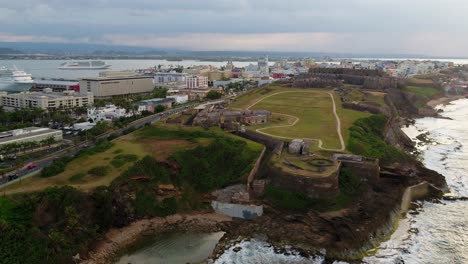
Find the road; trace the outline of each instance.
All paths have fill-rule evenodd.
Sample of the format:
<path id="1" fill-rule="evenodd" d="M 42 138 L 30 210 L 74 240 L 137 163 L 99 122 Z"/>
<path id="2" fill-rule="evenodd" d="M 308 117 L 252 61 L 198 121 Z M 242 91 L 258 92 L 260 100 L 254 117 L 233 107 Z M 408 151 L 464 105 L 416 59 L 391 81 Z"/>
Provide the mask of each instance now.
<path id="1" fill-rule="evenodd" d="M 3 187 L 14 183 L 31 176 L 37 173 L 45 167 L 51 164 L 55 160 L 67 156 L 73 156 L 80 150 L 85 147 L 89 147 L 95 144 L 91 142 L 82 142 L 77 145 L 66 148 L 39 159 L 27 161 L 23 167 L 5 175 L 4 177 L 0 179 L 0 186 Z M 170 109 L 166 111 L 141 118 L 130 123 L 123 128 L 107 132 L 96 137 L 98 139 L 108 138 L 112 134 L 122 135 L 125 130 L 133 127 L 137 129 L 142 127 L 147 124 L 151 124 L 169 116 L 179 113 L 186 110 L 192 109 L 200 105 L 220 100 L 213 100 L 211 101 L 203 102 Z M 26 167 L 34 163 L 37 167 L 31 170 Z"/>

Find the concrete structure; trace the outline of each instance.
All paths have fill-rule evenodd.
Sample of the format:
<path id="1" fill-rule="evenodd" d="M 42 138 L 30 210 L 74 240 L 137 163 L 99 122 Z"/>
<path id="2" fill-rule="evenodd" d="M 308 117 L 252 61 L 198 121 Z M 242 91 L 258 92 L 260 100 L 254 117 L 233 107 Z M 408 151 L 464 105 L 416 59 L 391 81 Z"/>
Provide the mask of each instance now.
<path id="1" fill-rule="evenodd" d="M 228 130 L 236 131 L 239 125 L 243 124 L 248 125 L 266 124 L 270 121 L 271 117 L 271 112 L 264 110 L 254 110 L 234 111 L 223 109 L 211 109 L 214 107 L 212 106 L 202 111 L 195 117 L 193 121 L 193 125 L 197 125 L 209 127 L 212 126 L 219 126 Z"/>
<path id="2" fill-rule="evenodd" d="M 81 123 L 75 123 L 73 126 L 73 130 L 81 130 L 83 131 L 88 130 L 92 128 L 97 124 L 95 123 L 87 122 L 83 122 Z"/>
<path id="3" fill-rule="evenodd" d="M 135 103 L 134 105 L 138 106 L 138 112 L 146 111 L 151 112 L 155 112 L 157 106 L 161 105 L 168 109 L 172 108 L 172 106 L 175 101 L 174 99 L 170 98 L 154 98 L 152 99 L 145 100 Z"/>
<path id="4" fill-rule="evenodd" d="M 177 94 L 178 95 L 187 95 L 189 100 L 189 101 L 198 100 L 205 98 L 210 91 L 215 91 L 223 94 L 224 93 L 222 89 L 210 89 L 207 88 L 203 89 L 183 89 L 178 91 Z"/>
<path id="5" fill-rule="evenodd" d="M 303 155 L 308 155 L 309 153 L 309 149 L 311 145 L 311 142 L 309 141 L 304 140 L 300 139 L 293 139 L 292 141 L 288 143 L 288 151 L 290 154 Z"/>
<path id="6" fill-rule="evenodd" d="M 26 92 L 9 94 L 5 93 L 0 93 L 0 105 L 8 109 L 25 108 L 35 107 L 47 110 L 63 109 L 87 106 L 93 104 L 94 98 L 91 93 L 83 94 L 79 94 L 72 91 L 65 91 L 61 93 L 53 93 L 51 89 L 47 88 L 42 92 Z"/>
<path id="7" fill-rule="evenodd" d="M 180 104 L 182 104 L 188 102 L 189 98 L 188 99 L 188 95 L 169 95 L 171 96 L 166 96 L 166 98 L 170 98 L 175 100 L 175 103 Z"/>
<path id="8" fill-rule="evenodd" d="M 133 113 L 127 113 L 126 109 L 122 108 L 119 107 L 112 104 L 109 104 L 104 107 L 100 107 L 98 108 L 94 107 L 88 109 L 87 115 L 88 121 L 90 118 L 93 122 L 106 121 L 112 121 L 121 117 L 131 117 Z"/>
<path id="9" fill-rule="evenodd" d="M 215 201 L 211 202 L 212 207 L 216 213 L 233 217 L 249 220 L 263 215 L 263 206 L 249 205 L 226 203 Z"/>
<path id="10" fill-rule="evenodd" d="M 333 155 L 333 159 L 341 162 L 341 168 L 346 169 L 354 175 L 358 175 L 361 179 L 361 180 L 374 181 L 378 180 L 380 176 L 380 171 L 379 160 L 375 159 L 367 158 L 362 156 L 349 154 L 341 154 L 337 153 Z"/>
<path id="11" fill-rule="evenodd" d="M 204 76 L 196 75 L 195 76 L 191 76 L 186 78 L 186 88 L 189 89 L 204 89 L 208 88 L 208 77 Z"/>
<path id="12" fill-rule="evenodd" d="M 150 93 L 154 90 L 153 78 L 150 76 L 126 76 L 122 77 L 105 77 L 85 78 L 80 81 L 80 93 L 84 94 L 91 91 L 95 98 L 109 98 L 115 96 L 127 95 L 134 94 L 141 94 Z"/>
<path id="13" fill-rule="evenodd" d="M 52 137 L 55 141 L 59 141 L 63 139 L 63 132 L 60 130 L 56 130 L 47 128 L 33 127 L 29 127 L 27 128 L 19 129 L 3 132 L 0 133 L 0 146 L 15 143 L 35 142 L 39 142 L 45 140 Z"/>
<path id="14" fill-rule="evenodd" d="M 32 86 L 31 91 L 42 91 L 47 88 L 51 88 L 53 92 L 62 92 L 66 90 L 73 90 L 77 92 L 79 92 L 80 91 L 79 82 L 78 80 L 34 80 L 34 82 Z"/>

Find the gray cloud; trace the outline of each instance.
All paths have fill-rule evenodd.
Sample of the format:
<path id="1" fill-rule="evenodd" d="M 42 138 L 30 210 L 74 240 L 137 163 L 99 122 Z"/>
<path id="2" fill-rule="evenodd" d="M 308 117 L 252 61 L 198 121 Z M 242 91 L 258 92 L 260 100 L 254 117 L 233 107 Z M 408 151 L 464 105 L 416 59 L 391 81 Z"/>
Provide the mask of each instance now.
<path id="1" fill-rule="evenodd" d="M 463 36 L 468 33 L 468 21 L 465 14 L 468 13 L 468 2 L 464 0 L 377 0 L 221 0 L 24 0 L 18 1 L 0 0 L 0 22 L 2 31 L 11 35 L 38 36 L 73 40 L 78 39 L 108 42 L 109 38 L 104 36 L 131 36 L 138 40 L 149 36 L 153 39 L 178 39 L 194 35 L 221 34 L 221 36 L 243 36 L 251 34 L 305 33 L 324 33 L 336 36 L 351 36 L 348 41 L 364 36 L 376 45 L 388 46 L 384 43 L 409 43 L 406 45 L 420 45 L 420 41 L 409 41 L 417 36 L 439 35 L 447 37 L 440 42 L 448 42 L 452 39 L 468 44 Z M 344 43 L 337 43 L 336 49 L 346 50 L 357 47 L 349 47 Z M 437 53 L 441 53 L 440 47 L 446 45 L 427 44 Z M 125 43 L 131 40 L 113 38 L 112 43 Z M 397 53 L 403 51 L 395 44 L 393 52 Z M 304 43 L 297 43 L 296 47 L 302 47 Z M 193 49 L 200 49 L 201 44 Z"/>

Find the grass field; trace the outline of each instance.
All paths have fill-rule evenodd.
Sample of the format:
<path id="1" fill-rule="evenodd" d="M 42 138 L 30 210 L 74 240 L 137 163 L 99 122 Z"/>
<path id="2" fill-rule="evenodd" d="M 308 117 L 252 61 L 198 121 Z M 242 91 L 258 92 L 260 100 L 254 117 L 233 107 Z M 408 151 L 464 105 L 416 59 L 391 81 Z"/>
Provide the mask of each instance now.
<path id="1" fill-rule="evenodd" d="M 234 103 L 229 106 L 233 109 L 244 109 L 255 104 L 251 109 L 265 109 L 274 113 L 270 124 L 248 127 L 253 130 L 264 128 L 260 131 L 276 136 L 292 138 L 301 138 L 322 139 L 325 148 L 333 148 L 337 149 L 341 147 L 336 127 L 336 120 L 332 111 L 332 101 L 329 94 L 330 90 L 320 89 L 306 89 L 286 88 L 270 86 L 268 87 L 254 90 L 237 99 Z M 368 116 L 369 114 L 352 110 L 343 109 L 341 105 L 339 95 L 334 95 L 337 109 L 337 113 L 341 120 L 342 124 L 342 134 L 346 143 L 348 136 L 348 129 L 355 120 L 359 118 Z M 286 127 L 267 127 L 286 125 L 293 123 L 295 119 L 292 116 L 300 118 L 294 126 Z M 260 98 L 271 96 L 259 102 Z"/>
<path id="2" fill-rule="evenodd" d="M 417 96 L 425 100 L 429 100 L 438 94 L 442 93 L 441 92 L 439 89 L 427 87 L 409 86 L 407 86 L 406 89 L 410 92 L 414 93 Z"/>
<path id="3" fill-rule="evenodd" d="M 381 92 L 373 92 L 363 91 L 354 89 L 349 93 L 348 98 L 350 101 L 361 102 L 370 102 L 378 105 L 381 106 L 385 105 L 384 97 L 385 93 Z"/>
<path id="4" fill-rule="evenodd" d="M 79 157 L 68 164 L 64 172 L 58 175 L 46 178 L 42 178 L 38 174 L 0 189 L 1 194 L 9 194 L 39 191 L 52 186 L 58 186 L 69 185 L 83 191 L 89 191 L 99 186 L 108 185 L 124 171 L 132 165 L 135 161 L 127 162 L 123 165 L 117 168 L 112 165 L 112 161 L 118 156 L 127 155 L 136 155 L 139 159 L 149 154 L 160 161 L 164 161 L 169 156 L 176 151 L 184 149 L 190 149 L 200 145 L 207 145 L 216 137 L 227 137 L 239 140 L 245 141 L 250 149 L 261 152 L 263 145 L 257 143 L 225 132 L 218 128 L 214 128 L 206 131 L 198 127 L 183 127 L 176 125 L 161 125 L 149 127 L 143 129 L 119 138 L 113 141 L 114 145 L 113 147 L 103 152 L 88 156 Z M 88 173 L 92 168 L 100 166 L 108 166 L 108 170 L 106 176 L 95 176 Z"/>

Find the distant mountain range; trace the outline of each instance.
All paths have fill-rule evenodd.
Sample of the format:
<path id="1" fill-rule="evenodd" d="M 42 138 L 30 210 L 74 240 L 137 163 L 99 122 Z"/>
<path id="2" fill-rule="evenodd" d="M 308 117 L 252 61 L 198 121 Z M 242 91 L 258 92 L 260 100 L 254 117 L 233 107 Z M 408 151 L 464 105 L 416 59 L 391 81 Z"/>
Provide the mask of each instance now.
<path id="1" fill-rule="evenodd" d="M 10 48 L 0 47 L 0 54 L 22 54 L 22 52 L 18 50 Z"/>
<path id="2" fill-rule="evenodd" d="M 273 59 L 278 58 L 302 58 L 306 57 L 319 58 L 329 57 L 334 58 L 425 58 L 430 59 L 435 57 L 415 54 L 364 54 L 342 53 L 320 52 L 305 52 L 251 51 L 191 51 L 172 49 L 164 49 L 142 47 L 113 45 L 92 44 L 70 43 L 44 43 L 22 42 L 0 42 L 0 55 L 23 55 L 40 54 L 62 56 L 75 56 L 79 55 L 92 56 L 103 56 L 107 57 L 118 56 L 129 56 L 133 57 L 156 56 L 175 58 L 199 59 L 202 58 L 215 58 L 219 59 L 226 58 L 254 58 L 263 57 L 266 55 Z"/>

